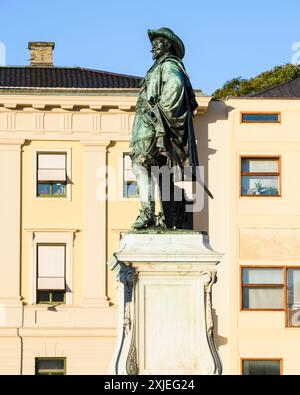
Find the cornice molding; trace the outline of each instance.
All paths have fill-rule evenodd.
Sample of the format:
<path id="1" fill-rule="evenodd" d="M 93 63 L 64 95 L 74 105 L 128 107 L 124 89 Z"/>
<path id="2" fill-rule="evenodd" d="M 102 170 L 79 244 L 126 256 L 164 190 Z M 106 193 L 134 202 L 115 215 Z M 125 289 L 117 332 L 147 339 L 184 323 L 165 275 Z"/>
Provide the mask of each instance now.
<path id="1" fill-rule="evenodd" d="M 21 146 L 25 143 L 25 139 L 0 139 L 0 150 L 4 150 L 2 149 L 8 150 L 6 149 L 13 150 L 17 150 L 17 151 L 21 150 Z"/>
<path id="2" fill-rule="evenodd" d="M 80 231 L 79 229 L 73 228 L 41 228 L 35 227 L 33 228 L 25 228 L 24 230 L 28 232 L 58 232 L 71 233 L 75 233 Z"/>
<path id="3" fill-rule="evenodd" d="M 81 140 L 80 143 L 85 147 L 83 148 L 87 151 L 105 151 L 106 153 L 107 148 L 111 142 L 111 140 Z"/>

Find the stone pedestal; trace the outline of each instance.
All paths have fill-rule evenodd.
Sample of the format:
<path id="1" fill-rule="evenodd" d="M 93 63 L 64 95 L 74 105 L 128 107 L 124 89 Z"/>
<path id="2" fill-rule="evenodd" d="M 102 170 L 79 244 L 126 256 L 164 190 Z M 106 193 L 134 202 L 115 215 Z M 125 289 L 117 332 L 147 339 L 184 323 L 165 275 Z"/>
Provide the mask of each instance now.
<path id="1" fill-rule="evenodd" d="M 211 296 L 212 286 L 216 280 L 216 266 L 223 255 L 213 251 L 206 241 L 206 236 L 199 232 L 174 230 L 164 231 L 135 231 L 123 234 L 120 244 L 120 250 L 114 254 L 108 263 L 111 270 L 115 270 L 118 282 L 119 308 L 120 313 L 117 345 L 110 372 L 118 375 L 149 374 L 172 375 L 189 374 L 221 374 L 221 363 L 214 342 Z"/>

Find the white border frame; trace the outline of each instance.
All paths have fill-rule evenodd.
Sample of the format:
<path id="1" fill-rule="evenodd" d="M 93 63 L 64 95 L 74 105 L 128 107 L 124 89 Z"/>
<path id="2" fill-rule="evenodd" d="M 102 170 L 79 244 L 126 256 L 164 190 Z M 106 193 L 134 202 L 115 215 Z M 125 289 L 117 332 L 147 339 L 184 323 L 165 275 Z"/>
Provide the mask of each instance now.
<path id="1" fill-rule="evenodd" d="M 123 196 L 124 184 L 124 159 L 123 161 L 124 154 L 129 154 L 130 149 L 128 148 L 120 148 L 119 151 L 118 159 L 119 159 L 118 167 L 119 173 L 118 192 L 118 196 L 120 201 L 127 201 L 138 202 L 140 201 L 139 197 L 131 197 L 133 198 Z"/>
<path id="2" fill-rule="evenodd" d="M 77 230 L 52 230 L 28 230 L 31 234 L 30 263 L 30 267 L 29 274 L 30 272 L 29 285 L 29 304 L 34 305 L 41 306 L 44 304 L 37 304 L 36 299 L 37 291 L 36 287 L 37 269 L 37 245 L 41 243 L 52 244 L 65 244 L 66 246 L 65 266 L 66 298 L 64 305 L 69 305 L 73 304 L 73 257 L 74 235 Z"/>
<path id="3" fill-rule="evenodd" d="M 71 172 L 72 168 L 71 163 L 72 163 L 71 159 L 71 155 L 72 149 L 70 148 L 52 148 L 42 147 L 40 148 L 33 148 L 33 199 L 41 201 L 67 201 L 65 200 L 71 201 L 71 183 L 67 181 L 66 187 L 66 197 L 62 197 L 58 198 L 54 197 L 41 197 L 37 196 L 37 155 L 40 153 L 53 153 L 57 152 L 66 154 L 66 170 L 67 180 L 69 179 L 72 180 L 72 176 Z"/>
<path id="4" fill-rule="evenodd" d="M 141 202 L 139 196 L 135 198 L 131 198 L 125 197 L 123 196 L 123 192 L 124 172 L 124 163 L 123 158 L 124 154 L 128 154 L 130 150 L 129 148 L 120 148 L 118 154 L 119 157 L 118 170 L 120 170 L 121 176 L 119 176 L 118 187 L 118 192 L 117 190 L 119 201 Z M 155 203 L 159 205 L 159 190 L 157 185 L 155 185 Z"/>

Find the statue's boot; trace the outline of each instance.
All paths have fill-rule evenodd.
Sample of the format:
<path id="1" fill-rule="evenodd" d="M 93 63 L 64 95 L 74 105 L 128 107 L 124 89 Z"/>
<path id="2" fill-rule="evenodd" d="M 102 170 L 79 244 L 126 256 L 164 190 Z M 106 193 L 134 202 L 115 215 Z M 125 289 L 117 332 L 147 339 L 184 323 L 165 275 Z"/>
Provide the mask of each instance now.
<path id="1" fill-rule="evenodd" d="M 144 229 L 148 227 L 156 225 L 155 224 L 155 203 L 153 202 L 142 202 L 142 208 L 140 209 L 140 213 L 136 220 L 132 225 L 133 230 L 134 229 Z"/>

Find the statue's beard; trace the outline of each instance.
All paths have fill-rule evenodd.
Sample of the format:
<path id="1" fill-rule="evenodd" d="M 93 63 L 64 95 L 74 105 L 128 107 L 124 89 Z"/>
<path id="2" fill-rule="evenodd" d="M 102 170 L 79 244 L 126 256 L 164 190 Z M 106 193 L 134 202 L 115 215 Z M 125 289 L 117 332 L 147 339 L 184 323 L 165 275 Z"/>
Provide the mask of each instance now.
<path id="1" fill-rule="evenodd" d="M 170 51 L 166 50 L 163 50 L 165 51 L 156 52 L 152 52 L 152 59 L 156 61 L 164 55 L 168 53 Z"/>
<path id="2" fill-rule="evenodd" d="M 152 58 L 153 60 L 157 60 L 162 54 L 157 52 L 153 52 L 152 54 Z"/>

